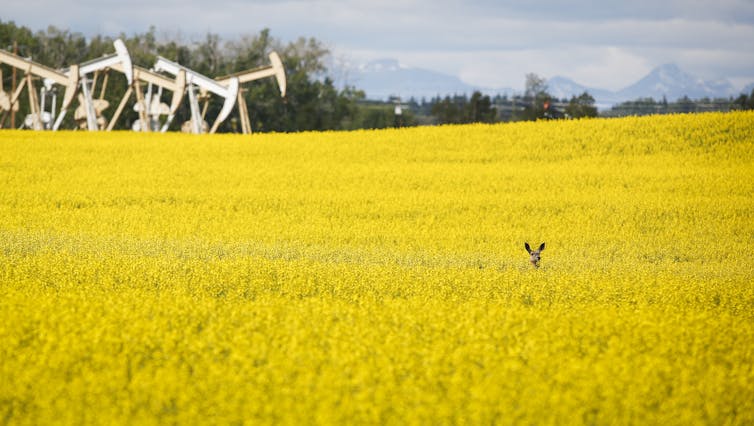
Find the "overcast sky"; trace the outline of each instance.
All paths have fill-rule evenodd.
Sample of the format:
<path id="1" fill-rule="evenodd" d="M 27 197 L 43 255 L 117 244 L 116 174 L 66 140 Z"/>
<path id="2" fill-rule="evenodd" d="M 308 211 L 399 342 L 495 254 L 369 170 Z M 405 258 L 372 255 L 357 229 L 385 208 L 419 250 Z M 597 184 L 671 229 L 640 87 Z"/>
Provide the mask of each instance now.
<path id="1" fill-rule="evenodd" d="M 357 63 L 374 59 L 393 58 L 406 66 L 430 69 L 458 76 L 466 82 L 477 86 L 523 88 L 526 73 L 533 72 L 547 78 L 562 75 L 589 86 L 616 90 L 634 82 L 659 65 L 674 62 L 687 72 L 707 79 L 728 78 L 737 89 L 754 81 L 754 0 L 541 0 L 537 1 L 491 0 L 300 0 L 288 1 L 254 0 L 4 0 L 0 19 L 39 30 L 51 25 L 88 35 L 97 34 L 116 36 L 122 32 L 129 35 L 146 32 L 152 24 L 160 35 L 180 34 L 187 39 L 201 40 L 208 32 L 219 34 L 225 41 L 256 33 L 269 27 L 273 37 L 289 42 L 301 36 L 320 39 L 332 50 L 337 61 Z"/>

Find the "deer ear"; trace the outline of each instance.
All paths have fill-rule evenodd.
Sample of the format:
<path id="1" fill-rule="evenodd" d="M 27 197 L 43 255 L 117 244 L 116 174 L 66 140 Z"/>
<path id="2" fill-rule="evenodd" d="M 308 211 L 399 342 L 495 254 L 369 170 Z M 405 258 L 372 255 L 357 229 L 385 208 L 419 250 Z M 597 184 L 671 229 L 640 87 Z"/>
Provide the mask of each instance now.
<path id="1" fill-rule="evenodd" d="M 525 242 L 525 248 L 527 251 L 527 252 L 531 253 L 531 249 L 528 243 L 529 242 Z"/>
<path id="2" fill-rule="evenodd" d="M 540 251 L 541 251 L 545 249 L 545 244 L 544 242 L 540 245 L 539 250 Z"/>

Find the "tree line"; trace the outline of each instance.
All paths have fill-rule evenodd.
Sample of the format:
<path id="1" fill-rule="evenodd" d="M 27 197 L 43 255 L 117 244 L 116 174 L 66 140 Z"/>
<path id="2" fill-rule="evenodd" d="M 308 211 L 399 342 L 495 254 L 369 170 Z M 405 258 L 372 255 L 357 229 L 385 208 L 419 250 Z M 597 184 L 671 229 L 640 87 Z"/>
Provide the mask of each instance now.
<path id="1" fill-rule="evenodd" d="M 639 115 L 689 113 L 694 113 L 720 111 L 725 112 L 735 110 L 754 110 L 754 89 L 749 95 L 743 93 L 735 98 L 717 98 L 713 99 L 707 98 L 695 99 L 691 99 L 685 96 L 671 102 L 665 98 L 658 100 L 651 98 L 642 98 L 630 101 L 620 103 L 603 112 L 600 116 L 611 117 L 617 117 L 631 115 Z"/>
<path id="2" fill-rule="evenodd" d="M 489 123 L 515 121 L 529 121 L 543 119 L 551 119 L 597 117 L 598 113 L 594 98 L 586 92 L 578 96 L 574 96 L 569 100 L 560 100 L 549 94 L 545 79 L 533 73 L 526 75 L 525 92 L 521 95 L 515 95 L 510 97 L 506 95 L 489 96 L 477 91 L 471 95 L 438 96 L 428 101 L 423 100 L 419 102 L 413 99 L 409 100 L 408 104 L 422 116 L 427 117 L 422 121 L 434 124 L 458 124 L 478 122 Z"/>

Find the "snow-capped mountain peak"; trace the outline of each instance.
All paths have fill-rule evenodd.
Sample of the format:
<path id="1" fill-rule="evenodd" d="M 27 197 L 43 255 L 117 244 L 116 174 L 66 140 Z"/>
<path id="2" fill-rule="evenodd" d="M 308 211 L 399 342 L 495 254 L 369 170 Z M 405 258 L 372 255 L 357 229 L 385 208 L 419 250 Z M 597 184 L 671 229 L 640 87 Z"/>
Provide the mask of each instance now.
<path id="1" fill-rule="evenodd" d="M 675 100 L 684 96 L 694 99 L 709 97 L 726 97 L 732 95 L 735 91 L 730 82 L 724 79 L 709 81 L 693 76 L 685 72 L 675 64 L 665 64 L 654 69 L 646 76 L 635 83 L 618 92 L 619 97 L 623 99 L 635 99 L 643 97 L 651 97 L 655 99 L 662 99 Z"/>

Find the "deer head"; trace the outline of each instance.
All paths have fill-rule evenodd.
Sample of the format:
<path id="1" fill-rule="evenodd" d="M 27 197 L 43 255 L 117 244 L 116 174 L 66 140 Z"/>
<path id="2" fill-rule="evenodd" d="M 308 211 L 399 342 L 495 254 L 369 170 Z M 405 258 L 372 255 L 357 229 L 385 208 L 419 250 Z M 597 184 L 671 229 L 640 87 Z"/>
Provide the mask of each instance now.
<path id="1" fill-rule="evenodd" d="M 541 251 L 545 250 L 545 242 L 542 243 L 537 250 L 532 250 L 528 242 L 525 242 L 525 248 L 530 256 L 529 262 L 536 268 L 540 267 L 539 266 L 540 257 Z"/>

